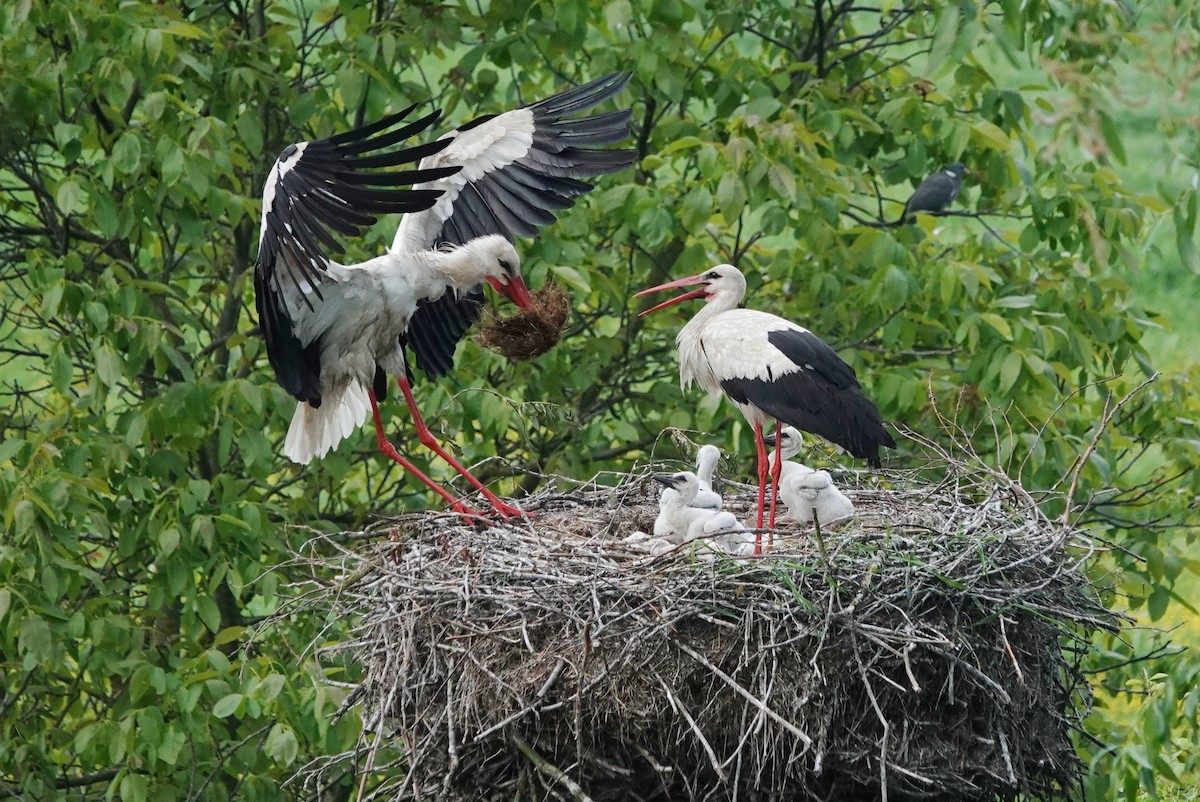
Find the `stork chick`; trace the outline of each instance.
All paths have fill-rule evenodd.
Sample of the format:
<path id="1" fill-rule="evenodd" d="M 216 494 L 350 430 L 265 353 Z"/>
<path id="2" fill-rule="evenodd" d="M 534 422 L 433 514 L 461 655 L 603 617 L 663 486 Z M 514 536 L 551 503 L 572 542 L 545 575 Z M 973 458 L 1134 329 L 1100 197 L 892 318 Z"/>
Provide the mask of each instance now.
<path id="1" fill-rule="evenodd" d="M 785 502 L 791 515 L 802 524 L 812 523 L 815 519 L 820 526 L 853 516 L 854 510 L 853 504 L 833 483 L 832 478 L 828 471 L 796 472 L 786 478 L 780 485 L 779 496 Z"/>
<path id="2" fill-rule="evenodd" d="M 717 513 L 703 523 L 703 533 L 705 537 L 710 538 L 717 547 L 730 554 L 739 554 L 745 545 L 753 546 L 754 538 L 745 528 L 733 513 L 725 511 Z"/>
<path id="3" fill-rule="evenodd" d="M 797 456 L 803 448 L 804 439 L 802 433 L 793 426 L 784 426 L 777 437 L 773 434 L 764 436 L 764 445 L 769 446 L 775 446 L 772 459 L 773 464 L 780 464 L 780 483 L 789 476 L 795 473 L 809 473 L 813 470 L 799 461 L 791 461 L 793 457 Z"/>
<path id="4" fill-rule="evenodd" d="M 696 459 L 696 475 L 698 483 L 698 491 L 696 497 L 688 506 L 702 509 L 719 510 L 722 506 L 722 499 L 712 488 L 712 481 L 717 463 L 720 457 L 720 452 L 715 446 L 705 445 L 699 449 Z M 673 488 L 668 487 L 660 494 L 659 505 L 661 511 L 677 493 Z"/>
<path id="5" fill-rule="evenodd" d="M 684 543 L 704 536 L 704 524 L 718 514 L 715 510 L 697 508 L 690 505 L 696 498 L 700 488 L 696 474 L 690 471 L 671 474 L 655 474 L 651 478 L 675 492 L 665 505 L 660 505 L 660 511 L 655 521 L 654 535 L 675 543 Z"/>

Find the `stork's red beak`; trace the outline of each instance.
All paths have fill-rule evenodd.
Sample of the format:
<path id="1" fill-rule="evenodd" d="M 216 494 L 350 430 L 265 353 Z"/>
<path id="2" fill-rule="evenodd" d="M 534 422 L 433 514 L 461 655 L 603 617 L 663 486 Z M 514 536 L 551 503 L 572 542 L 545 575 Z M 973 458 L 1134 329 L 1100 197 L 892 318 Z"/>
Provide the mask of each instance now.
<path id="1" fill-rule="evenodd" d="M 518 276 L 510 278 L 506 283 L 501 283 L 498 279 L 488 276 L 487 281 L 497 292 L 503 295 L 511 301 L 522 311 L 531 312 L 534 308 L 531 296 L 522 278 Z"/>
<path id="2" fill-rule="evenodd" d="M 638 297 L 660 291 L 698 284 L 708 284 L 703 275 L 697 275 L 679 279 L 640 291 L 633 297 Z M 705 286 L 656 305 L 639 313 L 639 316 L 644 316 L 652 312 L 689 300 L 707 296 L 707 286 Z"/>

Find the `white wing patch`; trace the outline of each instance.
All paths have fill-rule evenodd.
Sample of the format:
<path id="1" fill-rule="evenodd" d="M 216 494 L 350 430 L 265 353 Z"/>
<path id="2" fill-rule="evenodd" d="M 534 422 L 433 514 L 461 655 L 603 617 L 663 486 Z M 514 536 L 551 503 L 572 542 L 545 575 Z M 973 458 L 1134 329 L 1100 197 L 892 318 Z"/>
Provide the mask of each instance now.
<path id="1" fill-rule="evenodd" d="M 269 174 L 263 190 L 260 230 L 260 240 L 267 230 L 267 212 L 272 208 L 279 183 L 285 173 L 291 171 L 299 161 L 309 142 L 304 142 L 295 144 L 295 151 L 285 159 L 276 160 Z"/>
<path id="2" fill-rule="evenodd" d="M 451 177 L 415 185 L 414 189 L 439 189 L 445 192 L 429 210 L 404 215 L 391 246 L 393 251 L 408 252 L 429 249 L 435 241 L 444 221 L 453 214 L 453 205 L 467 185 L 518 160 L 527 154 L 533 145 L 534 120 L 532 112 L 524 108 L 507 111 L 467 131 L 454 131 L 444 137 L 454 139 L 447 148 L 421 161 L 420 168 L 428 168 L 461 165 L 463 169 Z"/>
<path id="3" fill-rule="evenodd" d="M 700 357 L 710 373 L 715 384 L 728 379 L 750 378 L 771 381 L 784 375 L 806 369 L 811 370 L 812 365 L 798 365 L 772 345 L 767 336 L 770 332 L 784 330 L 807 332 L 804 328 L 777 316 L 756 310 L 736 309 L 718 315 L 703 328 L 700 335 Z M 703 380 L 703 376 L 700 372 L 695 377 L 700 385 L 714 392 Z"/>

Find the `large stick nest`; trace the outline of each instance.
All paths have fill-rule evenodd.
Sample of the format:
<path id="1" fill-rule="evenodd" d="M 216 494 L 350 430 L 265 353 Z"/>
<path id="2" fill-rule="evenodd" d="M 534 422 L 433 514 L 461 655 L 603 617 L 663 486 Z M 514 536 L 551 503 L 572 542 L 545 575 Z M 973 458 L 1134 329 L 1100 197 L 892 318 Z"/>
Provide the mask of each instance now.
<path id="1" fill-rule="evenodd" d="M 1048 520 L 1019 485 L 979 464 L 954 459 L 939 465 L 940 483 L 920 482 L 917 473 L 838 478 L 859 511 L 854 520 L 824 532 L 825 557 L 810 532 L 784 524 L 782 541 L 768 555 L 734 559 L 693 543 L 656 558 L 621 541 L 634 530 L 649 531 L 658 508 L 649 470 L 620 478 L 615 487 L 559 481 L 526 501 L 534 520 L 480 529 L 449 515 L 413 514 L 387 521 L 372 531 L 385 536 L 367 548 L 340 551 L 342 578 L 325 596 L 337 616 L 357 622 L 354 639 L 343 645 L 364 673 L 348 704 L 361 704 L 365 750 L 373 759 L 381 743 L 404 750 L 403 764 L 382 779 L 371 799 L 538 800 L 1010 799 L 1062 797 L 1077 784 L 1080 765 L 1070 740 L 1091 700 L 1078 664 L 1092 631 L 1116 626 L 1083 570 L 1092 547 L 1082 536 Z M 753 492 L 725 486 L 726 507 L 749 519 Z"/>

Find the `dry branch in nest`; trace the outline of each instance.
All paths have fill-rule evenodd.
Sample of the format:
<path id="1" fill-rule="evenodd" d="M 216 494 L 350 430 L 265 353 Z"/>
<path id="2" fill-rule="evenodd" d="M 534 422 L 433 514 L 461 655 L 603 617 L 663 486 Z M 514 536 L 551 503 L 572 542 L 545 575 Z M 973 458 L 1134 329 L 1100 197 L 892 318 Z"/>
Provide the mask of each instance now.
<path id="1" fill-rule="evenodd" d="M 621 542 L 633 530 L 649 530 L 658 508 L 649 470 L 621 478 L 615 487 L 559 481 L 524 502 L 533 521 L 471 529 L 452 516 L 408 514 L 375 527 L 379 542 L 339 552 L 340 581 L 317 590 L 338 617 L 355 621 L 354 637 L 335 648 L 361 665 L 363 676 L 346 705 L 359 704 L 366 731 L 354 759 L 375 785 L 362 799 L 533 800 L 1049 799 L 1067 795 L 1078 781 L 1080 764 L 1070 741 L 1091 701 L 1079 664 L 1093 630 L 1114 630 L 1118 619 L 1101 605 L 1084 569 L 1093 546 L 1082 536 L 1048 520 L 1019 486 L 980 464 L 951 458 L 938 466 L 939 484 L 924 484 L 917 473 L 841 479 L 859 512 L 854 520 L 823 532 L 827 555 L 820 557 L 810 533 L 784 523 L 776 550 L 750 559 L 716 555 L 697 542 L 656 558 Z M 746 521 L 754 495 L 726 489 L 726 506 Z M 386 771 L 376 758 L 381 745 L 402 756 Z M 330 575 L 327 561 L 314 563 L 318 576 Z"/>
<path id="2" fill-rule="evenodd" d="M 563 289 L 553 282 L 549 282 L 540 290 L 532 293 L 532 310 L 501 318 L 495 317 L 494 313 L 487 311 L 477 339 L 480 344 L 495 351 L 508 358 L 520 361 L 532 359 L 548 351 L 559 342 L 570 309 L 569 298 Z"/>

